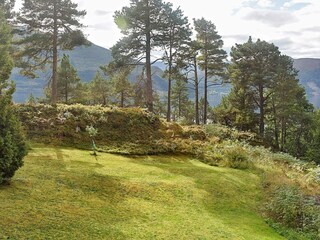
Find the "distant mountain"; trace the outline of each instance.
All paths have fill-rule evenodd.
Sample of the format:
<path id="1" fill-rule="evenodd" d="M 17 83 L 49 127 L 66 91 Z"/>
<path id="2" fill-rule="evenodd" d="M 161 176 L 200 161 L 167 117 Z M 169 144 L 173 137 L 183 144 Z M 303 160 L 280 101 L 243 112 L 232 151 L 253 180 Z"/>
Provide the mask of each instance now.
<path id="1" fill-rule="evenodd" d="M 320 59 L 304 58 L 300 59 L 296 59 L 294 62 L 294 66 L 298 71 L 299 69 L 299 75 L 300 83 L 305 87 L 308 98 L 309 99 L 311 103 L 313 103 L 315 107 L 320 108 Z"/>
<path id="2" fill-rule="evenodd" d="M 82 81 L 87 82 L 93 79 L 96 72 L 99 68 L 99 66 L 104 65 L 111 61 L 111 51 L 93 44 L 90 46 L 84 46 L 76 47 L 74 50 L 70 51 L 61 52 L 60 54 L 66 53 L 70 56 L 70 60 L 72 64 L 78 71 L 79 76 Z M 14 95 L 14 102 L 25 102 L 29 97 L 31 93 L 36 97 L 44 97 L 44 88 L 48 85 L 48 81 L 50 77 L 50 72 L 38 73 L 39 78 L 35 79 L 29 79 L 20 75 L 19 73 L 19 69 L 14 69 L 11 78 L 15 81 L 16 85 L 16 91 Z"/>
<path id="3" fill-rule="evenodd" d="M 64 52 L 70 56 L 70 61 L 78 71 L 79 76 L 83 82 L 88 82 L 92 80 L 99 67 L 108 63 L 112 60 L 111 51 L 93 44 L 90 46 L 85 46 L 77 47 L 73 50 Z M 305 59 L 296 59 L 294 62 L 295 69 L 299 70 L 299 77 L 301 84 L 305 87 L 308 98 L 316 107 L 320 107 L 320 59 L 303 58 Z M 14 95 L 14 102 L 25 102 L 31 93 L 36 97 L 43 97 L 43 89 L 47 86 L 50 73 L 40 73 L 39 78 L 31 80 L 19 75 L 19 69 L 14 69 L 11 78 L 16 82 L 16 91 Z M 164 97 L 167 90 L 167 81 L 162 77 L 165 64 L 161 62 L 157 62 L 153 67 L 153 73 L 154 89 L 160 92 L 160 95 Z M 230 90 L 230 86 L 226 85 L 226 86 L 215 87 L 210 91 L 209 102 L 213 105 L 217 105 L 221 100 L 224 95 L 228 94 Z M 136 68 L 129 77 L 131 81 L 135 81 L 141 72 L 141 68 Z M 193 92 L 190 88 L 190 98 L 194 98 Z M 201 72 L 199 78 L 201 78 L 203 74 Z"/>
<path id="4" fill-rule="evenodd" d="M 77 69 L 79 77 L 83 82 L 87 82 L 91 81 L 94 77 L 99 67 L 108 64 L 112 60 L 111 51 L 108 49 L 93 44 L 90 46 L 84 46 L 76 47 L 74 50 L 61 52 L 60 55 L 64 53 L 69 55 L 71 64 Z M 16 91 L 14 95 L 14 101 L 18 103 L 25 102 L 31 94 L 36 97 L 44 97 L 44 89 L 48 84 L 49 79 L 51 75 L 49 71 L 44 73 L 42 72 L 38 73 L 39 78 L 33 79 L 29 79 L 19 74 L 19 69 L 15 68 L 12 73 L 11 78 L 15 82 L 16 86 Z M 163 70 L 154 65 L 153 70 L 154 88 L 158 90 L 163 95 L 166 90 L 166 80 L 162 79 Z M 141 73 L 141 69 L 137 68 L 132 73 L 129 77 L 134 82 Z"/>

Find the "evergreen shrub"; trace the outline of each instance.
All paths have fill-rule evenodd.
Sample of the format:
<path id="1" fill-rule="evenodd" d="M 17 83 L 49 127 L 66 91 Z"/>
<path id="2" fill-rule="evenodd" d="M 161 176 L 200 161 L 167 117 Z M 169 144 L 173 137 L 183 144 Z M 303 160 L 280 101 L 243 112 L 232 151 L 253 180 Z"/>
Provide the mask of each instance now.
<path id="1" fill-rule="evenodd" d="M 27 150 L 25 140 L 22 131 L 21 125 L 14 111 L 12 102 L 11 101 L 11 96 L 13 92 L 13 88 L 9 91 L 3 92 L 2 96 L 0 96 L 0 184 L 8 181 L 12 178 L 14 174 L 23 164 L 23 157 L 27 154 Z"/>

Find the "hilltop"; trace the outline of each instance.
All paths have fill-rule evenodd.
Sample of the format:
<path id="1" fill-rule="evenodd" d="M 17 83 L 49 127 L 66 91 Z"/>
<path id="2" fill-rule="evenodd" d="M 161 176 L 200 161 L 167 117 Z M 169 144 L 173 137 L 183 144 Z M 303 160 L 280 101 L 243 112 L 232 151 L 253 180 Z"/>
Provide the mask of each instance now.
<path id="1" fill-rule="evenodd" d="M 150 113 L 139 108 L 125 109 L 96 106 L 66 105 L 59 104 L 55 106 L 41 105 L 17 105 L 16 107 L 30 142 L 31 150 L 26 158 L 24 167 L 19 170 L 13 179 L 10 186 L 1 186 L 0 191 L 3 207 L 7 210 L 1 212 L 0 238 L 12 239 L 54 239 L 58 238 L 79 239 L 85 238 L 98 239 L 242 239 L 295 239 L 299 240 L 318 239 L 317 219 L 319 219 L 319 206 L 317 198 L 319 194 L 319 168 L 310 163 L 304 163 L 284 153 L 274 153 L 261 146 L 252 146 L 262 144 L 254 134 L 247 132 L 241 132 L 218 125 L 196 126 L 181 126 L 176 123 L 167 123 Z M 90 154 L 91 139 L 84 128 L 91 123 L 99 130 L 96 140 L 99 151 L 97 157 Z"/>
<path id="2" fill-rule="evenodd" d="M 284 239 L 271 228 L 256 211 L 261 195 L 259 188 L 259 179 L 257 175 L 232 169 L 223 169 L 208 166 L 190 157 L 176 156 L 126 157 L 100 153 L 97 161 L 85 151 L 55 147 L 47 147 L 39 145 L 33 149 L 25 160 L 25 166 L 19 171 L 10 187 L 0 187 L 0 192 L 2 207 L 7 211 L 0 211 L 0 239 L 147 239 L 252 239 L 279 240 Z"/>

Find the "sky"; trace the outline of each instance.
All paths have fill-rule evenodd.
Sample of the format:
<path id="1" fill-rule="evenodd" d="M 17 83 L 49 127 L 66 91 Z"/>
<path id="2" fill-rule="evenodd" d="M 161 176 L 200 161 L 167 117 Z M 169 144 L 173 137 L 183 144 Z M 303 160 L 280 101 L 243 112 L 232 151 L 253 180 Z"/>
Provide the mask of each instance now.
<path id="1" fill-rule="evenodd" d="M 271 42 L 278 46 L 281 52 L 294 58 L 320 58 L 320 0 L 169 0 L 175 8 L 180 6 L 191 23 L 193 18 L 204 18 L 213 22 L 216 26 L 218 33 L 221 35 L 224 42 L 224 49 L 229 52 L 231 48 L 236 43 L 245 43 L 250 35 L 255 40 L 259 38 L 266 41 Z M 77 3 L 80 10 L 87 10 L 87 15 L 80 21 L 88 27 L 83 29 L 89 40 L 102 47 L 109 48 L 115 44 L 122 36 L 113 19 L 114 12 L 125 6 L 129 6 L 130 0 L 72 0 Z"/>

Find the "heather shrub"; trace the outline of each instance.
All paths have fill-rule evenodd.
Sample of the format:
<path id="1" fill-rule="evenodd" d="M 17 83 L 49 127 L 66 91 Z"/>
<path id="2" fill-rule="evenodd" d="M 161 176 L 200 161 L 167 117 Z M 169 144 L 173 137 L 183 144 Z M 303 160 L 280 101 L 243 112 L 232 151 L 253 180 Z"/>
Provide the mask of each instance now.
<path id="1" fill-rule="evenodd" d="M 238 147 L 233 147 L 225 150 L 224 153 L 224 165 L 227 167 L 229 167 L 237 169 L 246 169 L 250 167 L 250 163 L 248 155 L 246 151 L 241 147 L 237 146 Z"/>

